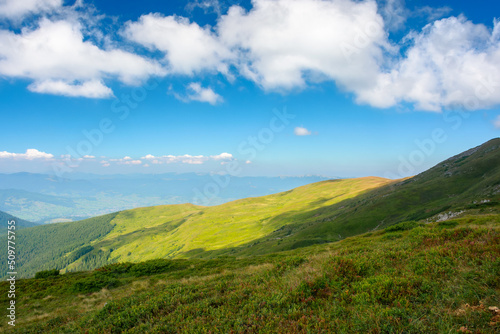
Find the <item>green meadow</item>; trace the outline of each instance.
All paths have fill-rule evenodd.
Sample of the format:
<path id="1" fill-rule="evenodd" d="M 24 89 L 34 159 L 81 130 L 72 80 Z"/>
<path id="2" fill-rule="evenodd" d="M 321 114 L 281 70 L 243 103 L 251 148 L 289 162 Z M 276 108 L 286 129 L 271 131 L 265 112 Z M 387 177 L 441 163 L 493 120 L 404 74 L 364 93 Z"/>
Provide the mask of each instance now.
<path id="1" fill-rule="evenodd" d="M 91 271 L 59 275 L 55 272 L 41 272 L 35 278 L 21 280 L 16 284 L 19 292 L 17 311 L 18 321 L 15 329 L 8 328 L 4 321 L 2 331 L 22 333 L 280 333 L 497 333 L 500 329 L 500 315 L 494 308 L 500 306 L 500 214 L 484 214 L 429 224 L 406 222 L 373 232 L 345 239 L 339 242 L 312 246 L 269 255 L 238 258 L 153 260 L 144 262 L 113 264 Z M 0 289 L 7 290 L 7 282 L 1 282 Z M 2 305 L 6 302 L 6 295 L 2 294 Z"/>

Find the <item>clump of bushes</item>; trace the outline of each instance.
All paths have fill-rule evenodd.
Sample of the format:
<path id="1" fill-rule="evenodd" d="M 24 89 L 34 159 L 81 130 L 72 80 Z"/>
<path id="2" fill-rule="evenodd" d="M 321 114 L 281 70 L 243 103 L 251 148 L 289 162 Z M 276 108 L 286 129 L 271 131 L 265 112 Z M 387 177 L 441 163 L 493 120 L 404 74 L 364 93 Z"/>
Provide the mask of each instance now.
<path id="1" fill-rule="evenodd" d="M 406 221 L 388 227 L 386 228 L 385 229 L 386 232 L 394 232 L 411 230 L 412 229 L 424 225 L 413 221 Z"/>
<path id="2" fill-rule="evenodd" d="M 38 272 L 35 274 L 35 278 L 38 279 L 46 278 L 50 277 L 54 277 L 59 276 L 60 273 L 59 270 L 55 269 L 50 269 L 52 270 L 47 270 Z"/>
<path id="3" fill-rule="evenodd" d="M 79 293 L 89 293 L 98 291 L 104 288 L 110 289 L 118 286 L 119 282 L 117 279 L 101 275 L 92 275 L 92 276 L 79 280 L 73 283 L 71 287 L 71 291 Z"/>
<path id="4" fill-rule="evenodd" d="M 133 276 L 137 277 L 142 276 L 151 275 L 173 271 L 187 268 L 186 264 L 176 261 L 159 259 L 157 260 L 151 260 L 135 264 L 131 267 L 129 271 Z"/>
<path id="5" fill-rule="evenodd" d="M 453 228 L 459 225 L 459 223 L 455 221 L 451 221 L 451 220 L 449 221 L 443 221 L 438 223 L 437 226 L 437 227 L 442 228 Z"/>

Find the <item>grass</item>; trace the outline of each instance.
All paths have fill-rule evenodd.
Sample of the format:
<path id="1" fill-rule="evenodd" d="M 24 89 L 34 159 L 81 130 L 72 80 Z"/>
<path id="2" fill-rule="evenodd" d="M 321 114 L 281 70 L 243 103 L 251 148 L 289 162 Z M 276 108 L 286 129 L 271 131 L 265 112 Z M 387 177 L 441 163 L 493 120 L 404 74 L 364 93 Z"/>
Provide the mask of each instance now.
<path id="1" fill-rule="evenodd" d="M 291 223 L 304 212 L 331 205 L 357 196 L 377 187 L 387 184 L 390 180 L 372 177 L 368 178 L 326 181 L 308 185 L 282 193 L 261 197 L 244 199 L 212 207 L 203 207 L 190 204 L 158 206 L 129 210 L 105 216 L 110 219 L 93 218 L 83 221 L 36 227 L 19 232 L 30 251 L 20 264 L 19 272 L 26 277 L 34 276 L 36 268 L 48 269 L 55 266 L 63 272 L 92 269 L 108 263 L 123 262 L 135 262 L 160 258 L 190 258 L 197 253 L 204 253 L 238 247 L 265 237 Z M 67 236 L 67 240 L 63 238 L 57 243 L 54 238 L 48 237 L 42 240 L 40 236 L 48 234 L 53 235 L 62 233 Z M 42 268 L 38 262 L 40 258 L 46 258 Z M 98 227 L 105 232 L 97 234 L 93 232 Z M 95 236 L 89 240 L 89 235 Z M 79 225 L 79 230 L 74 229 Z"/>
<path id="2" fill-rule="evenodd" d="M 407 222 L 330 244 L 317 245 L 268 255 L 238 258 L 156 260 L 137 263 L 112 264 L 93 271 L 54 275 L 44 274 L 42 278 L 17 281 L 18 300 L 17 307 L 18 321 L 15 329 L 7 328 L 6 321 L 1 323 L 0 331 L 22 333 L 312 333 L 498 333 L 500 329 L 499 315 L 488 308 L 500 305 L 500 215 L 496 214 L 465 215 L 451 221 L 426 224 L 420 222 Z M 7 295 L 1 294 L 0 304 L 5 306 Z M 8 283 L 0 282 L 0 289 L 6 292 Z"/>

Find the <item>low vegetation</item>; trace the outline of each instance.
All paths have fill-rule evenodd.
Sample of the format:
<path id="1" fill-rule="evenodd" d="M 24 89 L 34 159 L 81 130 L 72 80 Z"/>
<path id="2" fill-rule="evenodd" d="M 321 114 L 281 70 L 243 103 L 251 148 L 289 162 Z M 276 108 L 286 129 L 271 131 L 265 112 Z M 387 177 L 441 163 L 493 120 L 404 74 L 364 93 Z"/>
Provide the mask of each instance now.
<path id="1" fill-rule="evenodd" d="M 425 224 L 421 221 L 403 223 L 329 244 L 317 245 L 269 255 L 239 258 L 153 260 L 140 263 L 120 263 L 108 265 L 89 272 L 79 272 L 56 275 L 45 274 L 18 281 L 18 321 L 15 328 L 9 328 L 5 321 L 1 323 L 0 331 L 27 333 L 244 333 L 498 333 L 500 329 L 500 315 L 496 307 L 500 307 L 500 214 L 464 216 L 450 221 Z M 6 295 L 0 294 L 0 304 L 6 305 Z M 7 290 L 7 282 L 0 282 L 0 289 Z"/>
<path id="2" fill-rule="evenodd" d="M 369 190 L 391 182 L 381 178 L 363 178 L 355 179 L 326 181 L 301 187 L 282 193 L 261 197 L 244 199 L 213 207 L 203 207 L 190 204 L 157 206 L 129 210 L 76 222 L 54 224 L 25 229 L 18 233 L 18 246 L 24 250 L 18 261 L 18 272 L 21 277 L 32 277 L 37 271 L 55 268 L 64 271 L 89 270 L 117 262 L 138 262 L 151 259 L 168 258 L 217 257 L 222 254 L 212 254 L 208 252 L 229 250 L 235 247 L 242 247 L 245 251 L 247 244 L 262 238 L 267 238 L 277 230 L 291 223 L 301 214 L 305 214 L 309 211 L 355 197 Z M 6 268 L 3 264 L 0 254 L 0 268 Z"/>

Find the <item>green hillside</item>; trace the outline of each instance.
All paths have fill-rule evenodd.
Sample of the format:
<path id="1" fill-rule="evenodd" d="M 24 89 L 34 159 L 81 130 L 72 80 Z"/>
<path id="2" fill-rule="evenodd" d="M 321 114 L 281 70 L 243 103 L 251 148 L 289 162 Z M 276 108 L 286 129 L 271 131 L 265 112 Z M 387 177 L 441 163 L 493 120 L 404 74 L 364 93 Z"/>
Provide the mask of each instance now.
<path id="1" fill-rule="evenodd" d="M 266 252 L 271 248 L 275 250 L 284 250 L 292 248 L 298 243 L 316 243 L 324 240 L 335 241 L 337 236 L 347 237 L 382 228 L 402 221 L 417 220 L 436 221 L 467 213 L 500 213 L 500 138 L 496 138 L 482 145 L 455 156 L 416 176 L 375 189 L 358 197 L 299 214 L 289 219 L 295 223 L 258 241 L 260 244 L 250 250 L 253 254 Z M 278 248 L 274 239 L 281 238 L 290 233 L 290 238 L 284 239 Z M 234 254 L 247 254 L 245 247 L 230 251 Z"/>
<path id="2" fill-rule="evenodd" d="M 0 331 L 19 333 L 298 333 L 499 333 L 500 326 L 500 214 L 475 214 L 448 221 L 428 224 L 402 223 L 384 229 L 332 243 L 261 256 L 239 258 L 155 260 L 146 262 L 114 264 L 89 272 L 69 273 L 57 276 L 57 272 L 40 272 L 37 278 L 19 280 L 15 288 L 19 292 L 16 305 L 17 319 L 15 328 L 8 326 L 6 321 L 0 322 Z M 7 305 L 7 294 L 0 294 L 0 305 Z M 0 282 L 0 290 L 7 291 L 9 282 Z"/>
<path id="3" fill-rule="evenodd" d="M 121 262 L 137 262 L 160 258 L 213 258 L 221 256 L 247 256 L 260 255 L 342 240 L 347 237 L 378 230 L 397 223 L 407 221 L 427 222 L 444 220 L 465 215 L 500 213 L 500 140 L 498 138 L 451 158 L 412 178 L 396 181 L 373 177 L 356 179 L 334 180 L 319 182 L 274 195 L 240 200 L 213 207 L 204 207 L 187 204 L 150 207 L 124 211 L 109 215 L 76 222 L 30 228 L 20 232 L 20 244 L 27 250 L 20 261 L 18 272 L 25 277 L 33 276 L 37 270 L 56 268 L 65 271 L 90 270 L 106 264 Z M 59 242 L 53 242 L 55 236 Z"/>
<path id="4" fill-rule="evenodd" d="M 0 227 L 1 229 L 0 234 L 6 234 L 7 232 L 8 221 L 14 220 L 16 223 L 16 228 L 19 229 L 36 226 L 38 226 L 38 224 L 21 219 L 2 211 L 0 211 Z"/>
<path id="5" fill-rule="evenodd" d="M 47 225 L 28 229 L 19 234 L 19 243 L 25 250 L 23 257 L 19 259 L 18 273 L 23 276 L 33 276 L 36 271 L 53 268 L 69 270 L 89 270 L 108 263 L 128 261 L 136 262 L 159 258 L 190 257 L 193 253 L 229 249 L 265 237 L 293 222 L 290 217 L 294 217 L 298 214 L 343 201 L 390 182 L 381 178 L 354 179 L 325 181 L 297 188 L 287 192 L 262 197 L 240 200 L 213 207 L 202 207 L 189 204 L 160 206 L 135 209 L 76 222 Z"/>

